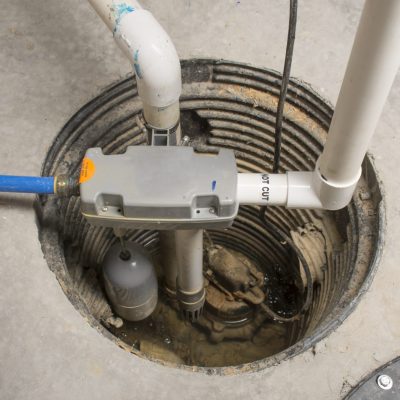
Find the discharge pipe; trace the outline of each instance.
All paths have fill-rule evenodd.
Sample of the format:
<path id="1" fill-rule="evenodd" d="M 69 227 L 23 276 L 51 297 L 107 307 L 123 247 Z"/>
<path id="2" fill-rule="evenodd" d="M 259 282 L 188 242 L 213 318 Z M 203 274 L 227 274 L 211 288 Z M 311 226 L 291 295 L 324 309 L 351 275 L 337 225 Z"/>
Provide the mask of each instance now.
<path id="1" fill-rule="evenodd" d="M 348 205 L 361 174 L 361 164 L 365 156 L 370 141 L 375 130 L 400 64 L 400 0 L 367 0 L 365 4 L 333 117 L 330 127 L 326 144 L 316 166 L 313 187 L 321 201 L 323 208 L 330 209 L 338 209 Z"/>
<path id="2" fill-rule="evenodd" d="M 319 208 L 335 210 L 345 207 L 350 201 L 361 174 L 361 165 L 367 151 L 370 140 L 375 130 L 392 85 L 400 65 L 400 0 L 366 0 L 347 67 L 324 149 L 316 164 L 315 172 L 288 172 L 284 174 L 238 174 L 237 198 L 240 204 L 276 205 L 297 208 Z"/>
<path id="3" fill-rule="evenodd" d="M 88 0 L 92 6 L 107 26 L 111 30 L 118 45 L 130 61 L 135 72 L 139 95 L 143 103 L 143 111 L 145 119 L 150 128 L 156 130 L 167 130 L 176 136 L 176 142 L 180 143 L 180 132 L 179 119 L 180 115 L 179 100 L 182 85 L 180 61 L 175 48 L 169 36 L 150 12 L 142 8 L 139 2 L 134 0 L 119 1 L 111 0 Z"/>
<path id="4" fill-rule="evenodd" d="M 202 313 L 203 307 L 205 300 L 205 294 L 203 272 L 203 230 L 199 229 L 195 230 L 175 230 L 177 266 L 177 279 L 176 284 L 177 296 L 181 310 L 185 318 L 193 322 L 197 320 Z"/>

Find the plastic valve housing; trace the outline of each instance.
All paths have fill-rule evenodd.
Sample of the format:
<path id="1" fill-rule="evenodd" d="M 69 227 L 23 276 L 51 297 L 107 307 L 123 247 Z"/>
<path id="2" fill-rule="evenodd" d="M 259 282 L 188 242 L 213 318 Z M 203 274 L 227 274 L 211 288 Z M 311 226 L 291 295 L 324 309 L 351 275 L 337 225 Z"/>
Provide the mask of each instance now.
<path id="1" fill-rule="evenodd" d="M 80 181 L 81 207 L 82 213 L 90 223 L 114 228 L 170 230 L 175 229 L 224 228 L 230 226 L 237 214 L 239 205 L 236 198 L 237 186 L 237 169 L 233 150 L 221 149 L 218 154 L 196 153 L 192 147 L 171 147 L 133 146 L 128 148 L 124 154 L 114 155 L 104 155 L 100 148 L 92 148 L 87 150 L 82 169 Z M 90 166 L 90 172 L 86 165 Z"/>

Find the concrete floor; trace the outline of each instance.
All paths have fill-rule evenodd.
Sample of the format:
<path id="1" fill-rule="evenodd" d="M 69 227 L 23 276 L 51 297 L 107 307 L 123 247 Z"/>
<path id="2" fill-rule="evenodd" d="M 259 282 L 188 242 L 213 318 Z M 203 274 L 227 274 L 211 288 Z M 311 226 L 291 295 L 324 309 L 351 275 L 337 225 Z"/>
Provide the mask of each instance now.
<path id="1" fill-rule="evenodd" d="M 400 305 L 399 294 L 400 270 L 399 186 L 396 172 L 400 151 L 400 136 L 395 132 L 400 123 L 400 77 L 395 83 L 371 147 L 379 171 L 386 187 L 387 211 L 387 228 L 385 249 L 380 268 L 371 288 L 355 311 L 335 333 L 318 344 L 315 355 L 310 351 L 272 368 L 255 373 L 223 377 L 188 372 L 161 366 L 128 354 L 91 328 L 68 301 L 43 258 L 38 239 L 31 196 L 0 195 L 0 321 L 0 399 L 7 399 L 189 399 L 196 398 L 219 399 L 225 398 L 280 399 L 338 399 L 370 371 L 400 354 Z M 110 34 L 85 1 L 16 0 L 2 3 L 0 15 L 0 173 L 38 174 L 48 146 L 70 116 L 104 87 L 130 72 L 129 65 L 114 44 Z M 170 34 L 181 57 L 218 57 L 282 70 L 287 28 L 288 1 L 270 0 L 143 0 L 143 4 L 153 11 Z M 360 0 L 310 0 L 300 2 L 297 39 L 292 72 L 309 83 L 324 96 L 335 103 L 362 5 Z"/>

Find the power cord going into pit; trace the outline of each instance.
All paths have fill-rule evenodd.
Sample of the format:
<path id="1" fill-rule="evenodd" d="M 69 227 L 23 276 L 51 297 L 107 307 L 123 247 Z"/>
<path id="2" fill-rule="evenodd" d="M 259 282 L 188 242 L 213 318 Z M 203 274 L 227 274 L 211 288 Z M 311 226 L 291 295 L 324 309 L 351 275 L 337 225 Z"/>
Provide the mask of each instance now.
<path id="1" fill-rule="evenodd" d="M 275 133 L 274 156 L 272 173 L 279 173 L 281 155 L 283 114 L 289 81 L 294 47 L 297 19 L 297 0 L 290 0 L 290 4 L 289 23 L 284 68 L 282 76 L 280 92 L 276 116 L 275 127 Z M 302 307 L 298 313 L 292 317 L 287 318 L 283 317 L 276 313 L 264 303 L 262 305 L 263 311 L 276 321 L 285 322 L 291 322 L 299 319 L 301 315 L 308 310 L 312 302 L 313 288 L 312 278 L 309 266 L 302 253 L 288 235 L 266 219 L 266 206 L 260 208 L 260 217 L 265 227 L 279 242 L 284 241 L 286 245 L 292 249 L 300 261 L 305 274 L 307 283 L 306 286 L 307 293 L 305 301 Z"/>
<path id="2" fill-rule="evenodd" d="M 290 9 L 288 33 L 284 66 L 282 77 L 275 124 L 275 137 L 274 152 L 273 173 L 278 173 L 279 171 L 281 154 L 282 134 L 282 126 L 284 106 L 285 104 L 290 75 L 294 46 L 297 21 L 297 0 L 290 0 Z"/>

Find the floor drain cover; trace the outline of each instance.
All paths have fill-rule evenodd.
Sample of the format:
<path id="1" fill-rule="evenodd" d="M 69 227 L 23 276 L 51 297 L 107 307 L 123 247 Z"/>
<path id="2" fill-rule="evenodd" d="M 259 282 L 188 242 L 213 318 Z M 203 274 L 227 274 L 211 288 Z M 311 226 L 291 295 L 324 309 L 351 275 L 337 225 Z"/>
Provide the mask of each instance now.
<path id="1" fill-rule="evenodd" d="M 353 390 L 346 398 L 346 400 L 396 400 L 400 399 L 400 359 L 395 359 L 378 370 L 373 372 L 370 376 L 361 382 Z"/>

